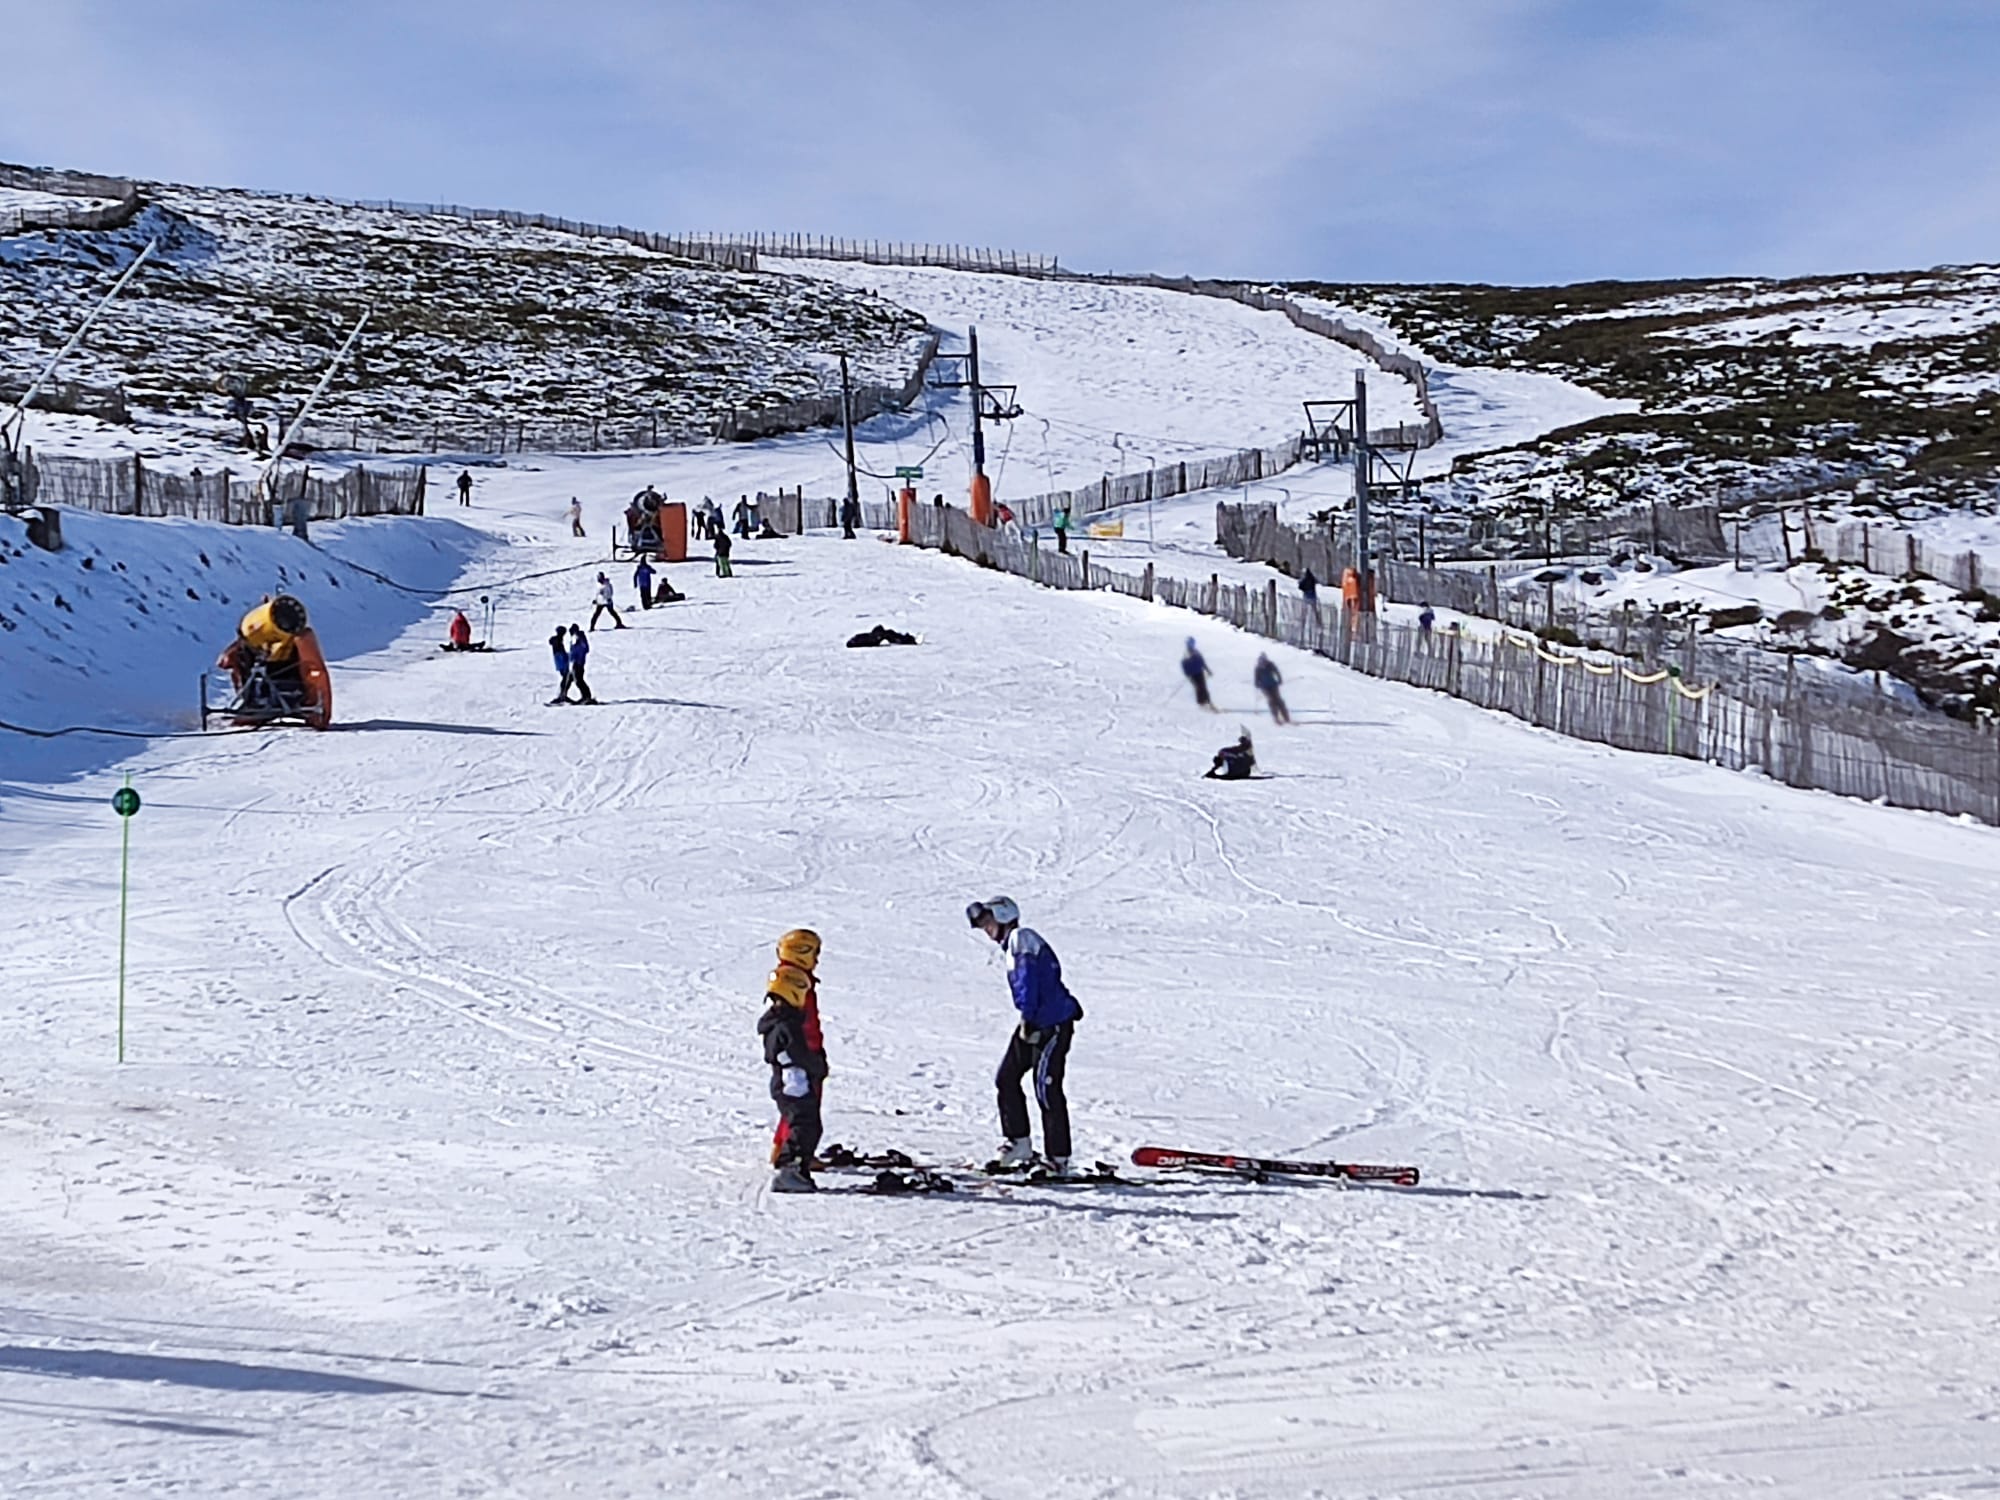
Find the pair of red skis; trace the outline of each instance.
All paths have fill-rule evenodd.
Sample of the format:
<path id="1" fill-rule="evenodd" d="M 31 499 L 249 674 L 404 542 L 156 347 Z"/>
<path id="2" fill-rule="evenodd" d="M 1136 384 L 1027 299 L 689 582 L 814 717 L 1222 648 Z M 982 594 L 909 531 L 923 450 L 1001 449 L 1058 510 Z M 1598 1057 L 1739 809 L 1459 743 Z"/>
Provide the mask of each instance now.
<path id="1" fill-rule="evenodd" d="M 1191 1169 L 1237 1174 L 1257 1181 L 1280 1176 L 1334 1177 L 1358 1182 L 1378 1182 L 1410 1188 L 1419 1184 L 1420 1172 L 1415 1166 L 1369 1164 L 1328 1161 L 1295 1161 L 1228 1154 L 1197 1152 L 1147 1146 L 1134 1149 L 1131 1159 L 1135 1165 L 1157 1169 Z"/>

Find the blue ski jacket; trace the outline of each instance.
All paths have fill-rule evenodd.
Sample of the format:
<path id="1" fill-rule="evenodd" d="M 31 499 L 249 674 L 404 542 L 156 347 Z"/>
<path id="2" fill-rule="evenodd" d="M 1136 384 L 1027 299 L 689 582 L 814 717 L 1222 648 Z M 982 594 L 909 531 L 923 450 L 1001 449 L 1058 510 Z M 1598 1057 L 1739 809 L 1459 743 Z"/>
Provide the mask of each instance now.
<path id="1" fill-rule="evenodd" d="M 567 674 L 570 668 L 569 654 L 561 631 L 550 639 L 554 667 L 560 674 Z"/>
<path id="2" fill-rule="evenodd" d="M 1080 1019 L 1082 1009 L 1063 981 L 1059 958 L 1038 934 L 1029 928 L 1017 927 L 1008 936 L 1004 947 L 1010 961 L 1009 982 L 1014 1002 L 1026 1025 L 1040 1029 Z"/>
<path id="3" fill-rule="evenodd" d="M 1205 660 L 1198 651 L 1191 650 L 1182 658 L 1181 669 L 1191 681 L 1207 676 L 1209 672 L 1209 668 Z"/>
<path id="4" fill-rule="evenodd" d="M 576 634 L 571 637 L 569 656 L 572 667 L 579 667 L 584 664 L 589 653 L 588 637 L 582 634 Z"/>

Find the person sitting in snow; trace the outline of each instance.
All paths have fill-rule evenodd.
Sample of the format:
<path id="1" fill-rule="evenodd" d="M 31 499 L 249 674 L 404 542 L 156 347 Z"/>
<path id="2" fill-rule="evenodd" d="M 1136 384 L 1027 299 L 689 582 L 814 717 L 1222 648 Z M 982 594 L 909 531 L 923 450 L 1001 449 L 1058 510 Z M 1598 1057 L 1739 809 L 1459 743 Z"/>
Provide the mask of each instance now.
<path id="1" fill-rule="evenodd" d="M 1238 741 L 1217 751 L 1213 758 L 1211 767 L 1205 774 L 1207 779 L 1233 780 L 1250 778 L 1255 771 L 1255 760 L 1250 733 L 1246 730 L 1240 732 Z"/>
<path id="2" fill-rule="evenodd" d="M 446 649 L 454 651 L 467 651 L 472 648 L 470 623 L 463 611 L 455 611 L 448 628 L 448 644 Z"/>

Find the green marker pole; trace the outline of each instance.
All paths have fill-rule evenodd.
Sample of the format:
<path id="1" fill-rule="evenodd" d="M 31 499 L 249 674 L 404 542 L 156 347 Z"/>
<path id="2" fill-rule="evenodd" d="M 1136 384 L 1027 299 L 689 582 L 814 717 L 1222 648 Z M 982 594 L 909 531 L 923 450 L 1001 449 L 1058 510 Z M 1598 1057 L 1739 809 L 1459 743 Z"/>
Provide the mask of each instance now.
<path id="1" fill-rule="evenodd" d="M 129 880 L 129 855 L 131 819 L 141 807 L 140 795 L 131 787 L 129 774 L 123 788 L 113 796 L 112 807 L 121 820 L 122 831 L 119 972 L 118 989 L 118 1023 L 117 1060 L 122 1064 L 125 1059 L 126 942 Z"/>

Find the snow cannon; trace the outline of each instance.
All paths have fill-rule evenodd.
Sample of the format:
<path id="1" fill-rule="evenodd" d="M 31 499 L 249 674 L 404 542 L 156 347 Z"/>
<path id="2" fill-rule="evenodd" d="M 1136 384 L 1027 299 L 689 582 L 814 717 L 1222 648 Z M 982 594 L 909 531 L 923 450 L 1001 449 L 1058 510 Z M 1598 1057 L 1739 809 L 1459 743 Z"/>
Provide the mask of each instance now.
<path id="1" fill-rule="evenodd" d="M 217 660 L 217 669 L 227 675 L 227 696 L 221 703 L 211 702 L 209 676 L 201 680 L 201 720 L 204 730 L 215 716 L 238 725 L 304 724 L 321 730 L 330 726 L 332 711 L 330 674 L 303 604 L 295 597 L 283 594 L 267 599 L 242 617 L 236 638 Z"/>

